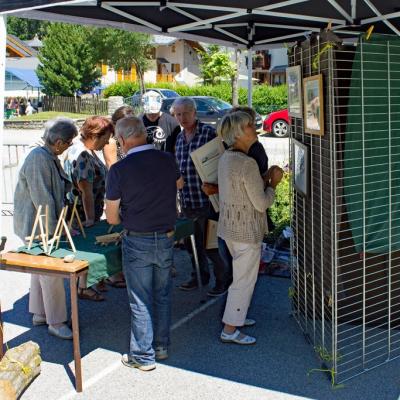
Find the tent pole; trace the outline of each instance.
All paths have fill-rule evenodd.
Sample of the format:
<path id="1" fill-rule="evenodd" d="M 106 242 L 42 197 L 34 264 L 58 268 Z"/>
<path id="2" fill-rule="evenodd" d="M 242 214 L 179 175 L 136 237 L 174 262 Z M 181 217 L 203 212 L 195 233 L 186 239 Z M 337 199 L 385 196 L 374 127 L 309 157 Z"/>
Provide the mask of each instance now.
<path id="1" fill-rule="evenodd" d="M 248 106 L 251 107 L 252 107 L 252 84 L 253 72 L 252 74 L 253 66 L 253 53 L 252 49 L 248 49 L 248 61 L 247 65 L 248 71 Z"/>
<path id="2" fill-rule="evenodd" d="M 4 147 L 3 149 L 4 133 L 4 124 L 5 86 L 5 79 L 6 57 L 7 18 L 7 17 L 0 14 L 0 150 L 3 155 Z M 2 209 L 3 202 L 4 184 L 4 176 L 2 172 L 0 180 L 0 209 Z M 0 171 L 3 171 L 2 164 L 3 157 L 0 157 Z M 0 217 L 0 232 L 2 232 L 2 220 Z"/>

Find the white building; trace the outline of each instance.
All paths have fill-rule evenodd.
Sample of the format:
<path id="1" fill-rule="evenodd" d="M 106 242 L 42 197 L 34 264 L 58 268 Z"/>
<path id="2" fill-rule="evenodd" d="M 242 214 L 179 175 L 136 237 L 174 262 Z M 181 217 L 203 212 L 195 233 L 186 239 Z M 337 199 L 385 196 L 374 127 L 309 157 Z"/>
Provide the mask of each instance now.
<path id="1" fill-rule="evenodd" d="M 144 79 L 146 83 L 171 82 L 176 82 L 182 84 L 193 85 L 199 82 L 199 70 L 200 58 L 197 50 L 203 50 L 203 47 L 197 42 L 158 35 L 154 35 L 152 41 L 154 48 L 152 53 L 153 63 L 153 67 L 145 72 Z M 137 81 L 137 75 L 134 66 L 128 71 L 115 71 L 107 66 L 102 65 L 102 85 L 107 86 L 113 83 L 123 81 Z"/>

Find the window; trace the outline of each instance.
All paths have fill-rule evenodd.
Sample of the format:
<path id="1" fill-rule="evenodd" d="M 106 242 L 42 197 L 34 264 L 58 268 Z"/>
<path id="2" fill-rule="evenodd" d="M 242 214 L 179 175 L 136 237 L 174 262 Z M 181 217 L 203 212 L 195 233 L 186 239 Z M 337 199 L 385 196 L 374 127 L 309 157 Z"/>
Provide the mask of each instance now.
<path id="1" fill-rule="evenodd" d="M 196 99 L 195 101 L 196 103 L 198 113 L 199 112 L 207 112 L 211 110 L 211 108 L 205 101 L 199 100 Z"/>

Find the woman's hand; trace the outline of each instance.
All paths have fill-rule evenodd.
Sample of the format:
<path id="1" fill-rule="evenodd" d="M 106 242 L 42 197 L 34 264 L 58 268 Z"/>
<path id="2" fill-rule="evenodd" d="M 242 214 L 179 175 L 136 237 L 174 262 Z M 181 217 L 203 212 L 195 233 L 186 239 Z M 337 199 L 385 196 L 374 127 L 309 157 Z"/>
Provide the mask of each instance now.
<path id="1" fill-rule="evenodd" d="M 274 190 L 278 184 L 279 184 L 283 177 L 283 170 L 278 166 L 275 165 L 270 167 L 268 171 L 266 176 L 266 180 L 269 182 L 269 186 L 271 186 Z"/>
<path id="2" fill-rule="evenodd" d="M 219 190 L 218 189 L 218 185 L 216 184 L 207 183 L 203 183 L 202 186 L 202 191 L 208 196 L 215 195 L 213 194 L 218 194 Z"/>

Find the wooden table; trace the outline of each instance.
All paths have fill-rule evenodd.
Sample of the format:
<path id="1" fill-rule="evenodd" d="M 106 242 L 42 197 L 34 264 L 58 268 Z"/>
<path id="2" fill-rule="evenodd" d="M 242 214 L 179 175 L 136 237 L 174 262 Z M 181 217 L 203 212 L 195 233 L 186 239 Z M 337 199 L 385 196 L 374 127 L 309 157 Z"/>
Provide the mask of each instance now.
<path id="1" fill-rule="evenodd" d="M 73 263 L 64 263 L 62 259 L 45 256 L 37 256 L 19 253 L 6 253 L 2 254 L 0 270 L 4 270 L 34 274 L 57 276 L 64 278 L 68 278 L 70 282 L 71 311 L 73 340 L 73 347 L 75 370 L 75 386 L 77 392 L 82 392 L 82 381 L 81 360 L 79 336 L 78 298 L 77 295 L 77 278 L 87 272 L 88 266 L 88 261 L 75 260 Z M 3 338 L 2 329 L 0 329 L 0 361 L 4 353 L 3 350 Z M 0 324 L 2 324 L 1 313 L 0 308 Z"/>

